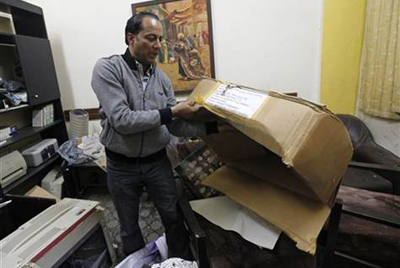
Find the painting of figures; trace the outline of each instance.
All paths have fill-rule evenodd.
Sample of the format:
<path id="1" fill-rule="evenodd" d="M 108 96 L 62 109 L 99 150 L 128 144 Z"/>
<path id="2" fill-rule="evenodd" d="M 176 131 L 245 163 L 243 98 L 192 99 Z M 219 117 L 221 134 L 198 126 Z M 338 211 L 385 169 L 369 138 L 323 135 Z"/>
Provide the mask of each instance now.
<path id="1" fill-rule="evenodd" d="M 177 94 L 191 91 L 201 79 L 209 77 L 215 78 L 213 45 L 212 38 L 212 32 L 210 0 L 158 0 L 132 4 L 132 13 L 149 12 L 156 14 L 159 18 L 163 27 L 163 38 L 157 62 L 158 66 L 168 75 L 171 80 L 174 90 Z"/>

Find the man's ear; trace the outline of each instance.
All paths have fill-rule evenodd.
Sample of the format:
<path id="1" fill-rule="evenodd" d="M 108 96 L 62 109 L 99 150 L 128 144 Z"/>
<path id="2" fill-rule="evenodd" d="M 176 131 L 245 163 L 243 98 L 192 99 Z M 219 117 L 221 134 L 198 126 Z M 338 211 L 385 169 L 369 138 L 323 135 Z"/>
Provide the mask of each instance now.
<path id="1" fill-rule="evenodd" d="M 129 45 L 133 44 L 134 40 L 135 40 L 135 36 L 131 33 L 127 33 L 126 37 L 128 44 Z"/>

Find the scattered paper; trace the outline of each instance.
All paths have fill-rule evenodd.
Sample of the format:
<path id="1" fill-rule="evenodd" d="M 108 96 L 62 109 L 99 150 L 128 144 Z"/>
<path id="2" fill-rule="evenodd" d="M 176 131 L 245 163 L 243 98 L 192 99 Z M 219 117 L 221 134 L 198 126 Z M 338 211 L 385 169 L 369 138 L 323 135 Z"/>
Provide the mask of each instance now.
<path id="1" fill-rule="evenodd" d="M 234 201 L 225 195 L 221 197 L 217 197 L 191 201 L 190 204 L 193 210 L 203 216 L 210 221 L 226 230 L 234 231 L 240 234 L 246 240 L 264 248 L 273 249 L 282 231 L 277 228 L 249 210 Z"/>
<path id="2" fill-rule="evenodd" d="M 84 154 L 96 159 L 97 159 L 102 156 L 105 155 L 105 151 L 104 147 L 100 142 L 98 133 L 95 133 L 82 137 L 82 143 L 77 146 L 81 149 L 82 149 Z"/>

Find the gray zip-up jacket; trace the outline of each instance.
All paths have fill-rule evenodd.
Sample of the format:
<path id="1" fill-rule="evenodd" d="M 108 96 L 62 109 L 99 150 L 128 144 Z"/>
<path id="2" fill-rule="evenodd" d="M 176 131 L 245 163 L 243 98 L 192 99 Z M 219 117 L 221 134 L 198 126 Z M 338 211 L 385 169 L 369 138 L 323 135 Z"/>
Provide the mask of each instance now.
<path id="1" fill-rule="evenodd" d="M 176 102 L 170 80 L 164 72 L 155 66 L 154 70 L 151 74 L 145 92 L 142 87 L 142 80 L 134 59 L 127 50 L 124 55 L 116 55 L 100 59 L 95 65 L 92 78 L 92 87 L 100 103 L 100 110 L 102 130 L 100 140 L 105 147 L 114 152 L 130 157 L 145 157 L 161 150 L 169 143 L 171 133 L 177 136 L 204 136 L 206 132 L 205 124 L 201 122 L 196 122 L 173 118 L 170 107 L 174 106 Z"/>

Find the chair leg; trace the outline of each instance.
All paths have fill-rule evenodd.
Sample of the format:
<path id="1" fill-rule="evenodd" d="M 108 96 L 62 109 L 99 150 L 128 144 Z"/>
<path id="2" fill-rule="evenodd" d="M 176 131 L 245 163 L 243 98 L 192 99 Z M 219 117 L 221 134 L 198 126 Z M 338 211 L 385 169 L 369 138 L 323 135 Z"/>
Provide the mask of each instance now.
<path id="1" fill-rule="evenodd" d="M 68 166 L 68 162 L 64 160 L 62 164 L 61 165 L 61 171 L 64 178 L 64 184 L 65 182 L 67 192 L 65 196 L 68 197 L 73 198 L 77 198 L 77 193 L 74 181 L 74 177 L 73 170 Z"/>
<path id="2" fill-rule="evenodd" d="M 342 204 L 336 203 L 332 209 L 329 220 L 329 225 L 327 234 L 326 247 L 325 247 L 323 256 L 322 261 L 322 268 L 331 268 L 333 263 L 335 251 L 337 236 L 342 210 Z"/>

